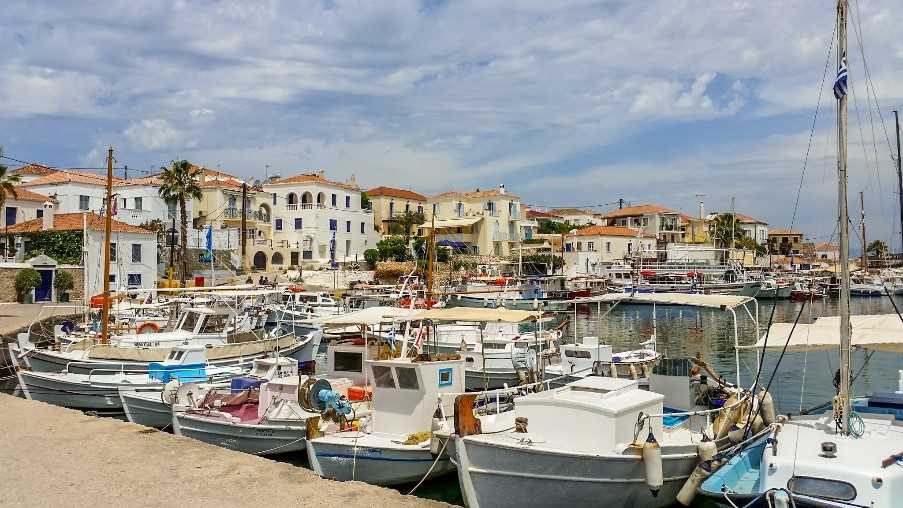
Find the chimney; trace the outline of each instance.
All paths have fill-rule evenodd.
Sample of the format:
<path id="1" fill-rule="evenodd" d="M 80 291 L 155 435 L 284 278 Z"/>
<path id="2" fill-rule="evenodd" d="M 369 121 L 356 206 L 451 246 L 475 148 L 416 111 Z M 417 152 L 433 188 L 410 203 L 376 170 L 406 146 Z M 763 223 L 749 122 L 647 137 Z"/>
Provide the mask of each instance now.
<path id="1" fill-rule="evenodd" d="M 354 188 L 358 188 L 358 184 L 355 175 L 352 175 L 347 179 L 346 184 Z"/>
<path id="2" fill-rule="evenodd" d="M 45 201 L 43 204 L 42 227 L 43 231 L 49 230 L 53 228 L 54 216 L 54 204 L 50 201 Z"/>
<path id="3" fill-rule="evenodd" d="M 506 191 L 505 186 L 504 184 L 500 184 L 499 187 L 499 194 L 501 195 L 505 195 Z"/>
<path id="4" fill-rule="evenodd" d="M 321 168 L 317 173 L 317 177 L 321 179 L 325 179 L 325 170 Z"/>
<path id="5" fill-rule="evenodd" d="M 205 171 L 203 167 L 199 167 L 200 170 L 198 178 L 199 185 L 205 183 Z"/>
<path id="6" fill-rule="evenodd" d="M 699 203 L 699 216 L 700 220 L 704 220 L 705 216 L 704 201 L 700 200 Z"/>

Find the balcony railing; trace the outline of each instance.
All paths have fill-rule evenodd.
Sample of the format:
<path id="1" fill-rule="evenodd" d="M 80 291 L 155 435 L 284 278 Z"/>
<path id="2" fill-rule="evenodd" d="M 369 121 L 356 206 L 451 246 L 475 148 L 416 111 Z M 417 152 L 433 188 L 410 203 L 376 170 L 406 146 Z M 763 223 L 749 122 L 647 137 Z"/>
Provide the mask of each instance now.
<path id="1" fill-rule="evenodd" d="M 496 232 L 494 233 L 493 234 L 493 241 L 509 241 L 510 237 L 509 233 L 505 232 Z"/>
<path id="2" fill-rule="evenodd" d="M 289 211 L 296 211 L 298 208 L 298 204 L 287 204 L 285 208 Z"/>
<path id="3" fill-rule="evenodd" d="M 270 222 L 270 215 L 265 212 L 248 210 L 245 214 L 248 220 L 254 220 L 266 222 Z M 241 210 L 234 208 L 228 208 L 224 210 L 223 215 L 225 219 L 241 219 Z"/>

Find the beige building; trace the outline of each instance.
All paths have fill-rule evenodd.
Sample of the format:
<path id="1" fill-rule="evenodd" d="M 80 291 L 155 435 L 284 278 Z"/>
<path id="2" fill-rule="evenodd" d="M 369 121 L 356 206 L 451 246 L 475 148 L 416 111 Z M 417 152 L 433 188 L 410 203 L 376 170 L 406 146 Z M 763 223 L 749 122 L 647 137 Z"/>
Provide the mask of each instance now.
<path id="1" fill-rule="evenodd" d="M 645 236 L 655 237 L 660 246 L 684 241 L 686 221 L 689 217 L 677 211 L 656 205 L 646 204 L 626 207 L 603 214 L 605 225 L 626 228 L 641 232 Z"/>
<path id="2" fill-rule="evenodd" d="M 777 228 L 768 231 L 768 249 L 770 254 L 778 254 L 787 256 L 792 254 L 799 255 L 802 251 L 803 233 L 797 231 L 784 228 Z"/>
<path id="3" fill-rule="evenodd" d="M 437 244 L 473 254 L 482 255 L 508 256 L 515 252 L 513 248 L 520 240 L 521 233 L 519 224 L 522 219 L 520 198 L 507 192 L 503 184 L 496 189 L 468 192 L 446 192 L 427 198 L 426 222 L 420 227 L 423 232 L 431 227 L 431 215 L 435 215 L 436 236 Z"/>
<path id="4" fill-rule="evenodd" d="M 366 191 L 373 214 L 374 226 L 380 234 L 385 235 L 400 233 L 399 228 L 395 219 L 406 212 L 411 212 L 425 214 L 425 208 L 427 200 L 425 196 L 409 190 L 380 186 Z M 419 225 L 414 224 L 411 233 L 415 233 Z"/>
<path id="5" fill-rule="evenodd" d="M 203 168 L 199 183 L 202 190 L 202 198 L 192 204 L 192 223 L 197 235 L 201 235 L 208 225 L 213 225 L 214 234 L 214 250 L 228 250 L 240 256 L 241 252 L 241 230 L 243 181 L 237 177 L 221 171 Z M 284 268 L 281 264 L 274 267 L 272 261 L 273 248 L 272 201 L 272 194 L 252 185 L 247 186 L 247 202 L 245 207 L 246 253 L 242 268 L 253 266 L 258 269 Z M 238 232 L 237 236 L 220 234 L 229 231 Z"/>

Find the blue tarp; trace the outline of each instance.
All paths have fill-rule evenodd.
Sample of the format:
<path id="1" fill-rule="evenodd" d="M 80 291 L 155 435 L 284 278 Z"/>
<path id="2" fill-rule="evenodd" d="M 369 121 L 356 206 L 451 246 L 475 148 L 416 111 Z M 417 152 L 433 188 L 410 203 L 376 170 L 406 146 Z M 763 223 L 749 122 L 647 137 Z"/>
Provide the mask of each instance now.
<path id="1" fill-rule="evenodd" d="M 195 381 L 202 381 L 207 380 L 206 367 L 205 363 L 199 363 L 179 365 L 166 365 L 155 362 L 151 362 L 148 367 L 148 374 L 151 379 L 155 379 L 165 383 L 173 379 L 178 379 L 184 382 Z"/>
<path id="2" fill-rule="evenodd" d="M 456 250 L 467 250 L 468 248 L 467 244 L 463 242 L 448 240 L 442 240 L 436 243 L 439 246 L 450 247 Z"/>

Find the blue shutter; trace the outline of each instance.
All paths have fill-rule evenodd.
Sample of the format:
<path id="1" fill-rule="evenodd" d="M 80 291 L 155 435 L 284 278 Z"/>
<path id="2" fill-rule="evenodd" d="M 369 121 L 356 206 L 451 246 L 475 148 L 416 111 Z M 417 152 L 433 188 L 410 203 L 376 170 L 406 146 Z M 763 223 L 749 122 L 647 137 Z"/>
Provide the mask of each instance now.
<path id="1" fill-rule="evenodd" d="M 276 218 L 275 221 L 275 229 L 278 230 L 282 230 L 283 226 L 283 223 L 281 218 Z"/>
<path id="2" fill-rule="evenodd" d="M 337 229 L 337 220 L 335 219 L 330 219 L 330 230 L 332 231 L 336 231 Z"/>
<path id="3" fill-rule="evenodd" d="M 294 225 L 295 229 L 302 229 L 303 224 L 302 219 L 303 218 L 295 218 L 294 221 Z"/>

